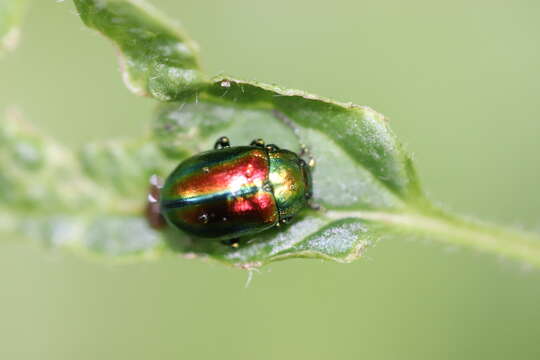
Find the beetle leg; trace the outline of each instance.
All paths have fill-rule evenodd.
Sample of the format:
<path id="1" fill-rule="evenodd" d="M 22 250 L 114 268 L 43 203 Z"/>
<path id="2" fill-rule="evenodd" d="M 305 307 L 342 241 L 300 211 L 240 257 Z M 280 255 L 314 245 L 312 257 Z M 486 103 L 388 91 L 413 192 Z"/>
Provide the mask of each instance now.
<path id="1" fill-rule="evenodd" d="M 150 183 L 152 186 L 158 188 L 156 189 L 160 189 L 162 188 L 164 184 L 163 183 L 163 179 L 162 179 L 157 175 L 155 174 L 150 177 Z"/>
<path id="2" fill-rule="evenodd" d="M 286 218 L 283 218 L 279 220 L 280 224 L 284 224 L 282 225 L 288 224 L 291 220 L 293 218 L 289 217 L 284 217 Z"/>
<path id="3" fill-rule="evenodd" d="M 150 179 L 150 184 L 149 191 L 147 197 L 147 203 L 145 211 L 146 217 L 148 222 L 152 228 L 157 229 L 161 229 L 166 226 L 166 222 L 161 213 L 160 208 L 159 199 L 160 201 L 160 190 L 163 186 L 163 181 L 156 175 L 152 175 Z"/>
<path id="4" fill-rule="evenodd" d="M 323 212 L 327 210 L 322 206 L 313 202 L 314 201 L 309 201 L 308 204 L 309 208 L 315 211 L 321 211 Z"/>
<path id="5" fill-rule="evenodd" d="M 222 241 L 223 244 L 229 246 L 233 248 L 238 248 L 239 246 L 240 239 L 238 238 L 235 238 L 231 239 Z"/>
<path id="6" fill-rule="evenodd" d="M 315 164 L 315 160 L 309 149 L 305 144 L 301 144 L 301 150 L 299 154 L 300 157 L 307 157 L 307 163 L 310 168 L 314 168 Z"/>
<path id="7" fill-rule="evenodd" d="M 266 147 L 267 151 L 272 152 L 274 152 L 280 149 L 279 147 L 274 144 L 268 144 L 264 147 Z"/>
<path id="8" fill-rule="evenodd" d="M 230 147 L 230 141 L 228 137 L 224 136 L 222 136 L 215 142 L 214 149 L 221 149 Z"/>
<path id="9" fill-rule="evenodd" d="M 305 144 L 301 144 L 301 149 L 299 153 L 299 156 L 302 157 L 307 156 L 305 155 L 309 154 L 309 149 Z"/>
<path id="10" fill-rule="evenodd" d="M 254 139 L 250 144 L 250 146 L 255 146 L 263 148 L 265 147 L 265 141 L 263 139 L 259 138 L 258 139 Z"/>

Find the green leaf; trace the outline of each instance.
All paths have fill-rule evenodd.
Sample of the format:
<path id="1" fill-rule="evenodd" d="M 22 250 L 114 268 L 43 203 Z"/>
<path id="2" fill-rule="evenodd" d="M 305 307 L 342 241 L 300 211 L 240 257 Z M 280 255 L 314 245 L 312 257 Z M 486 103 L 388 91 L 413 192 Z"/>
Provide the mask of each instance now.
<path id="1" fill-rule="evenodd" d="M 259 266 L 274 260 L 292 257 L 307 257 L 350 261 L 375 239 L 377 227 L 357 219 L 332 219 L 319 212 L 307 213 L 292 226 L 265 232 L 237 250 L 222 244 L 208 241 L 194 241 L 188 236 L 173 229 L 158 231 L 151 229 L 144 216 L 150 176 L 154 174 L 165 176 L 176 164 L 178 156 L 167 156 L 149 139 L 126 142 L 120 141 L 86 145 L 79 154 L 73 154 L 67 149 L 40 135 L 20 118 L 18 113 L 12 112 L 0 124 L 0 232 L 27 236 L 50 247 L 67 248 L 80 253 L 110 256 L 129 259 L 177 253 L 183 253 L 205 257 L 210 256 L 226 263 L 245 268 Z M 235 122 L 237 130 L 243 125 Z"/>
<path id="2" fill-rule="evenodd" d="M 349 216 L 352 210 L 406 211 L 410 204 L 419 204 L 424 201 L 408 156 L 402 149 L 389 129 L 383 116 L 368 108 L 334 102 L 301 92 L 281 89 L 267 85 L 253 84 L 228 78 L 218 78 L 204 93 L 195 98 L 178 103 L 169 103 L 161 106 L 154 128 L 155 139 L 170 158 L 179 161 L 191 154 L 210 149 L 216 138 L 222 135 L 230 137 L 233 145 L 246 145 L 254 138 L 263 137 L 266 141 L 298 152 L 303 144 L 308 146 L 317 163 L 313 173 L 314 181 L 314 202 L 326 210 L 306 211 L 303 216 L 287 227 L 268 231 L 246 241 L 236 250 L 211 242 L 183 242 L 180 251 L 209 256 L 241 266 L 258 266 L 274 260 L 296 257 L 322 258 L 342 262 L 349 262 L 360 256 L 366 247 L 393 230 L 390 224 L 362 219 L 355 214 Z"/>
<path id="3" fill-rule="evenodd" d="M 209 80 L 200 72 L 194 45 L 176 27 L 141 0 L 74 0 L 84 22 L 110 38 L 120 48 L 127 86 L 139 94 L 149 95 L 163 102 L 159 107 L 151 135 L 147 138 L 88 145 L 77 155 L 33 131 L 12 113 L 0 126 L 0 232 L 28 236 L 52 247 L 66 247 L 82 253 L 112 256 L 121 259 L 136 259 L 184 253 L 187 257 L 209 257 L 230 265 L 248 269 L 287 258 L 315 258 L 349 263 L 361 256 L 366 248 L 382 239 L 429 239 L 453 246 L 467 246 L 540 266 L 540 241 L 537 235 L 520 233 L 451 216 L 431 205 L 422 192 L 410 157 L 399 143 L 382 115 L 367 107 L 333 101 L 300 91 L 224 77 Z M 307 145 L 317 164 L 313 171 L 315 207 L 307 209 L 291 223 L 242 240 L 237 249 L 214 241 L 196 239 L 176 229 L 153 230 L 145 218 L 150 175 L 165 177 L 181 161 L 192 154 L 210 149 L 216 138 L 223 135 L 229 136 L 234 146 L 248 144 L 252 139 L 262 137 L 267 141 L 296 152 Z"/>
<path id="4" fill-rule="evenodd" d="M 74 0 L 80 16 L 83 21 L 88 27 L 93 28 L 112 40 L 118 48 L 119 58 L 124 81 L 127 87 L 137 95 L 150 96 L 162 101 L 168 101 L 180 98 L 195 91 L 206 83 L 206 77 L 200 70 L 197 45 L 182 32 L 179 25 L 167 19 L 155 9 L 143 1 L 129 0 Z"/>
<path id="5" fill-rule="evenodd" d="M 150 229 L 143 215 L 146 202 L 145 195 L 149 177 L 170 165 L 155 145 L 145 140 L 88 145 L 78 153 L 74 153 L 38 133 L 22 120 L 18 113 L 11 111 L 0 124 L 0 233 L 27 236 L 47 246 L 67 248 L 86 254 L 137 256 L 149 256 L 161 252 L 165 244 L 161 235 Z"/>
<path id="6" fill-rule="evenodd" d="M 5 52 L 13 50 L 17 46 L 20 36 L 20 25 L 25 8 L 27 4 L 27 0 L 0 0 L 0 55 Z"/>
<path id="7" fill-rule="evenodd" d="M 321 206 L 321 210 L 307 210 L 289 226 L 268 231 L 244 241 L 238 249 L 231 249 L 212 242 L 190 241 L 171 230 L 169 243 L 179 245 L 179 251 L 208 256 L 245 268 L 260 266 L 272 261 L 298 257 L 307 258 L 319 258 L 341 262 L 350 262 L 361 256 L 366 248 L 382 239 L 427 239 L 454 246 L 467 246 L 540 265 L 540 242 L 537 236 L 515 232 L 451 216 L 432 206 L 422 193 L 410 158 L 391 131 L 385 118 L 370 108 L 336 102 L 299 91 L 284 89 L 276 86 L 219 77 L 204 91 L 196 97 L 181 102 L 164 104 L 160 107 L 154 127 L 155 138 L 160 147 L 169 158 L 179 161 L 191 154 L 210 149 L 216 138 L 226 135 L 231 138 L 232 145 L 244 145 L 258 137 L 294 151 L 299 151 L 302 144 L 307 145 L 316 160 L 316 166 L 313 171 L 315 204 Z"/>

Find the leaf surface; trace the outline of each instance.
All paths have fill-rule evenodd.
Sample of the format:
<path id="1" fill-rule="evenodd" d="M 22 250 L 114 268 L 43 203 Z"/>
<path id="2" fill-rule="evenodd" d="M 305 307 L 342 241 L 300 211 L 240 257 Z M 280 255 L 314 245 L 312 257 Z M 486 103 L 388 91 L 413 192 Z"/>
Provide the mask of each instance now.
<path id="1" fill-rule="evenodd" d="M 317 163 L 313 171 L 314 185 L 314 205 L 321 210 L 306 210 L 302 216 L 289 225 L 274 229 L 244 240 L 238 250 L 208 241 L 182 241 L 182 251 L 211 256 L 223 261 L 257 266 L 274 260 L 294 257 L 321 258 L 347 263 L 361 255 L 364 249 L 386 233 L 392 233 L 392 224 L 362 217 L 362 213 L 384 212 L 389 214 L 406 211 L 423 200 L 410 159 L 396 140 L 383 116 L 369 108 L 335 102 L 298 91 L 221 77 L 216 79 L 204 92 L 184 101 L 164 104 L 160 107 L 154 127 L 154 136 L 160 147 L 169 158 L 180 161 L 191 154 L 210 149 L 216 139 L 226 134 L 234 145 L 248 145 L 254 138 L 262 137 L 267 142 L 298 152 L 306 144 Z"/>

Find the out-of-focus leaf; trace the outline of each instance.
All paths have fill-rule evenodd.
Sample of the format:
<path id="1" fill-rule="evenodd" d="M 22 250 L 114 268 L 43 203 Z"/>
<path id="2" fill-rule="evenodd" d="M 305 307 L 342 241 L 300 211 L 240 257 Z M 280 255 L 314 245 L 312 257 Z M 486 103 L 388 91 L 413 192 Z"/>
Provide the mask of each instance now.
<path id="1" fill-rule="evenodd" d="M 20 25 L 25 8 L 27 4 L 27 0 L 0 0 L 0 55 L 6 51 L 11 51 L 17 46 L 20 36 Z"/>
<path id="2" fill-rule="evenodd" d="M 104 144 L 90 144 L 77 155 L 38 133 L 22 120 L 16 112 L 10 112 L 5 120 L 0 121 L 0 233 L 26 236 L 52 247 L 67 247 L 79 252 L 107 255 L 129 255 L 146 256 L 155 254 L 166 246 L 162 236 L 149 228 L 143 215 L 146 202 L 145 193 L 150 175 L 170 166 L 156 147 L 147 141 L 125 142 L 111 142 Z"/>

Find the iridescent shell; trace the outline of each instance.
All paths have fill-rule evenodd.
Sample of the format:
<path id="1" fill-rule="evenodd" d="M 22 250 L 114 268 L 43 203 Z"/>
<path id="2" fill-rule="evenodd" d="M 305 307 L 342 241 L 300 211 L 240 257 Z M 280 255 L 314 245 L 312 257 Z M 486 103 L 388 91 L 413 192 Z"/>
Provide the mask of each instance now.
<path id="1" fill-rule="evenodd" d="M 219 149 L 201 153 L 185 160 L 169 175 L 160 193 L 160 204 L 161 212 L 169 224 L 195 236 L 220 240 L 233 239 L 258 233 L 281 223 L 287 222 L 302 209 L 306 206 L 312 191 L 310 170 L 306 163 L 295 153 L 270 147 L 252 146 L 238 146 Z"/>

